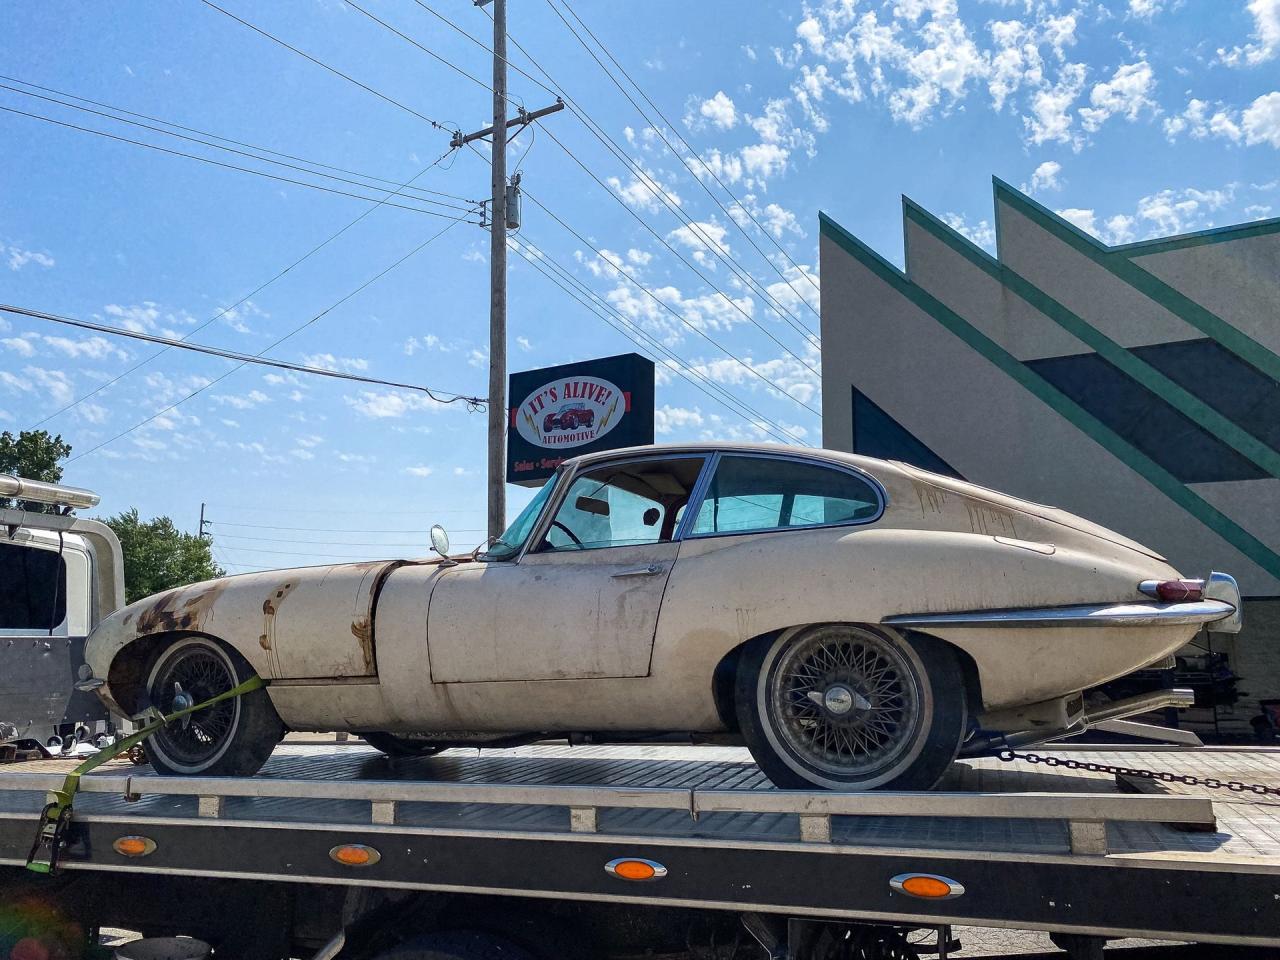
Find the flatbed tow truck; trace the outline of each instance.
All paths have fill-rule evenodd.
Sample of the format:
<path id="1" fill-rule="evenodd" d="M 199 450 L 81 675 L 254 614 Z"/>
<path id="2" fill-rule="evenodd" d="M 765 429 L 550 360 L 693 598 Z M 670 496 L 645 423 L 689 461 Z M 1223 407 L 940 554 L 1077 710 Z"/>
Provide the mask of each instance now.
<path id="1" fill-rule="evenodd" d="M 1280 786 L 1280 749 L 1060 748 L 1053 755 L 1077 763 L 1152 770 L 1159 793 L 1121 793 L 1130 776 L 987 758 L 957 762 L 937 792 L 846 794 L 781 791 L 770 787 L 743 749 L 701 746 L 531 746 L 502 751 L 451 750 L 434 757 L 392 761 L 354 741 L 351 745 L 283 744 L 256 778 L 169 779 L 117 760 L 84 778 L 58 876 L 38 876 L 23 870 L 47 791 L 61 786 L 67 761 L 41 760 L 0 776 L 0 900 L 35 902 L 89 930 L 105 926 L 205 938 L 225 957 L 537 957 L 691 956 L 804 958 L 920 956 L 905 934 L 932 929 L 931 954 L 952 953 L 951 924 L 1045 930 L 1074 958 L 1099 957 L 1105 940 L 1129 937 L 1280 948 L 1280 802 L 1249 792 L 1211 791 L 1179 781 L 1186 776 Z M 407 953 L 401 943 L 424 935 L 456 951 Z"/>
<path id="2" fill-rule="evenodd" d="M 1280 748 L 1053 746 L 1044 753 L 958 760 L 935 792 L 855 794 L 777 790 L 738 746 L 537 744 L 503 750 L 452 749 L 430 757 L 391 759 L 358 741 L 302 742 L 294 735 L 253 778 L 166 778 L 120 757 L 83 776 L 52 874 L 27 870 L 50 791 L 62 790 L 74 762 L 47 758 L 0 770 L 0 960 L 105 956 L 96 946 L 101 927 L 201 938 L 228 960 L 599 960 L 623 957 L 800 960 L 890 960 L 955 954 L 954 925 L 1048 931 L 1073 960 L 1101 957 L 1107 940 L 1134 937 L 1225 946 L 1231 957 L 1280 949 Z M 93 593 L 95 622 L 121 590 L 115 579 Z M 38 521 L 63 526 L 63 554 L 87 522 L 61 517 Z M 106 540 L 86 549 L 119 559 Z"/>

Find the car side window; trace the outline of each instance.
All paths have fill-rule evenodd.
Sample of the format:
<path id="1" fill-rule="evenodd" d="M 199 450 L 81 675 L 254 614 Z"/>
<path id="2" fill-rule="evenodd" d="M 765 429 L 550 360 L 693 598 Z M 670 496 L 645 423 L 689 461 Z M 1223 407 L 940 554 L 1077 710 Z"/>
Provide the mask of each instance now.
<path id="1" fill-rule="evenodd" d="M 55 550 L 41 549 L 19 543 L 0 541 L 0 613 L 0 631 L 13 632 L 49 631 L 59 626 L 66 618 L 66 563 Z"/>
<path id="2" fill-rule="evenodd" d="M 874 518 L 880 510 L 880 497 L 874 486 L 866 479 L 850 471 L 808 462 L 770 457 L 724 456 L 718 463 L 692 528 L 693 536 L 857 522 Z"/>
<path id="3" fill-rule="evenodd" d="M 684 507 L 688 501 L 705 459 L 701 457 L 685 457 L 662 460 L 647 460 L 613 463 L 596 468 L 574 478 L 538 548 L 539 552 L 585 550 L 668 542 L 673 539 Z"/>

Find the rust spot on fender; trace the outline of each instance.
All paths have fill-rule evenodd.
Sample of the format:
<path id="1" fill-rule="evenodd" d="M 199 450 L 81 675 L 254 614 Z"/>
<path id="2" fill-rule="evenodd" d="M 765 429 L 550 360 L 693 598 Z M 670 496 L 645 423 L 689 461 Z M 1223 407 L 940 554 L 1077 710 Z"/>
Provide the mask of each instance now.
<path id="1" fill-rule="evenodd" d="M 183 588 L 162 594 L 151 604 L 138 611 L 136 633 L 141 636 L 159 633 L 193 631 L 203 629 L 212 612 L 212 607 L 225 587 L 225 580 L 217 580 L 205 586 Z"/>
<path id="2" fill-rule="evenodd" d="M 373 628 L 369 617 L 363 616 L 354 620 L 351 626 L 351 633 L 359 642 L 366 672 L 372 673 L 374 665 L 373 638 Z"/>
<path id="3" fill-rule="evenodd" d="M 295 581 L 287 581 L 274 590 L 265 598 L 262 606 L 264 618 L 264 624 L 263 631 L 259 638 L 259 643 L 263 650 L 268 651 L 272 674 L 276 676 L 281 676 L 278 658 L 278 652 L 275 647 L 275 618 L 281 603 L 293 589 L 295 585 Z"/>

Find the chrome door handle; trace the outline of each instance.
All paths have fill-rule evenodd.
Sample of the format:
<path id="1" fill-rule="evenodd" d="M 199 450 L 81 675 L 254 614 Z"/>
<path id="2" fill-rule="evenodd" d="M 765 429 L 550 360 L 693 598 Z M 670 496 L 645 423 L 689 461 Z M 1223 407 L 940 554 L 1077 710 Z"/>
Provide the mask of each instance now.
<path id="1" fill-rule="evenodd" d="M 620 572 L 612 575 L 611 579 L 618 579 L 655 576 L 663 572 L 665 568 L 658 564 L 651 564 L 646 567 L 634 570 Z"/>

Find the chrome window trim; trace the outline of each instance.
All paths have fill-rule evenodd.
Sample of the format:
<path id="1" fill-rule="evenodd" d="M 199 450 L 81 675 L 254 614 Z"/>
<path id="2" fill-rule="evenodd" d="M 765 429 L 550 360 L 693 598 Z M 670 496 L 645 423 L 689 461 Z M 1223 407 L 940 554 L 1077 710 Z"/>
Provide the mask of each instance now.
<path id="1" fill-rule="evenodd" d="M 658 453 L 624 456 L 577 465 L 573 471 L 564 473 L 561 489 L 555 491 L 518 556 L 512 559 L 517 563 L 530 555 L 546 556 L 567 551 L 536 551 L 529 546 L 541 542 L 574 482 L 582 475 L 603 467 L 654 461 L 701 459 L 703 464 L 690 496 L 689 504 L 693 504 L 695 496 L 708 479 L 708 467 L 719 455 L 718 451 Z M 676 543 L 680 542 L 680 533 L 689 515 L 688 504 L 685 512 L 670 541 L 656 541 L 654 546 L 665 542 Z M 646 544 L 618 544 L 605 547 L 588 548 L 592 551 L 638 547 Z"/>
<path id="2" fill-rule="evenodd" d="M 883 485 L 876 477 L 856 466 L 818 457 L 811 457 L 790 453 L 773 453 L 734 450 L 730 451 L 716 451 L 712 470 L 694 491 L 698 498 L 695 504 L 692 497 L 676 539 L 684 540 L 704 539 L 751 535 L 784 531 L 806 531 L 861 526 L 873 523 L 882 518 L 887 509 L 888 495 Z M 868 483 L 877 497 L 877 512 L 870 517 L 831 523 L 753 528 L 748 530 L 694 533 L 691 529 L 702 506 L 715 469 L 725 457 L 736 458 L 782 460 L 828 469 L 852 475 Z"/>
<path id="3" fill-rule="evenodd" d="M 1095 627 L 1198 624 L 1212 623 L 1234 615 L 1237 609 L 1229 603 L 1218 600 L 1163 604 L 1134 602 L 1077 605 L 1058 607 L 1041 607 L 898 615 L 882 618 L 881 623 L 888 626 L 931 627 L 1047 627 L 1080 626 Z"/>

